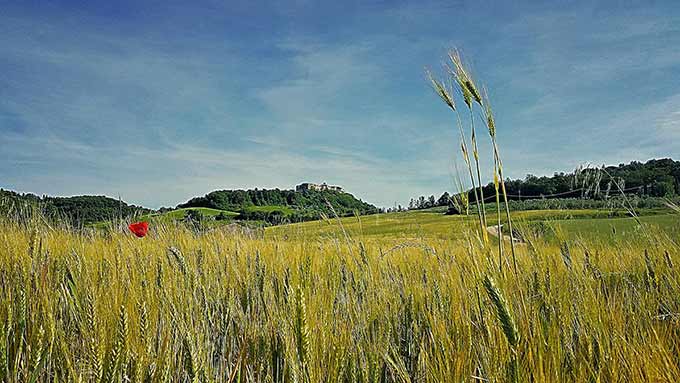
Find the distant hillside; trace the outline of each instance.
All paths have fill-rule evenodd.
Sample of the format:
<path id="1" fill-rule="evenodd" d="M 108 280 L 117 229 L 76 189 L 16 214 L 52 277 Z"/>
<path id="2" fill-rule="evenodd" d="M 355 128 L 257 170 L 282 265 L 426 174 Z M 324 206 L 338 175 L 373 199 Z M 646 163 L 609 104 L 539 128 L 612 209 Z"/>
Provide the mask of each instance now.
<path id="1" fill-rule="evenodd" d="M 550 176 L 543 176 L 539 177 L 529 174 L 524 179 L 506 180 L 505 184 L 509 200 L 524 201 L 532 199 L 573 199 L 593 201 L 605 201 L 613 197 L 620 196 L 622 190 L 627 195 L 637 196 L 646 199 L 652 199 L 662 197 L 674 197 L 680 195 L 680 161 L 675 161 L 667 157 L 666 159 L 653 159 L 644 163 L 635 161 L 628 164 L 620 164 L 616 166 L 581 168 L 569 173 L 560 172 Z M 429 208 L 448 204 L 451 200 L 451 196 L 446 193 L 439 198 L 422 196 L 411 200 L 409 208 L 414 209 Z M 495 197 L 495 188 L 492 182 L 482 188 L 486 201 L 493 201 Z M 474 189 L 468 191 L 469 202 L 474 204 Z"/>
<path id="2" fill-rule="evenodd" d="M 212 192 L 202 197 L 196 197 L 183 204 L 178 205 L 176 209 L 161 209 L 161 214 L 154 214 L 153 210 L 129 204 L 119 200 L 103 196 L 43 197 L 28 193 L 24 194 L 0 189 L 0 215 L 30 210 L 39 210 L 47 219 L 66 220 L 76 226 L 108 221 L 121 217 L 139 216 L 148 219 L 162 216 L 174 220 L 188 220 L 187 215 L 192 208 L 205 208 L 192 212 L 192 219 L 203 217 L 207 219 L 225 222 L 238 221 L 255 221 L 270 224 L 305 221 L 319 219 L 323 215 L 331 217 L 335 214 L 341 216 L 374 214 L 380 210 L 376 207 L 362 201 L 347 193 L 329 190 L 296 192 L 292 190 L 222 190 Z"/>
<path id="3" fill-rule="evenodd" d="M 336 214 L 340 216 L 348 216 L 356 213 L 362 215 L 378 213 L 379 209 L 375 206 L 362 201 L 347 193 L 329 190 L 325 191 L 308 190 L 303 192 L 275 189 L 270 190 L 262 189 L 252 190 L 224 190 L 214 191 L 202 197 L 196 197 L 183 204 L 178 205 L 178 208 L 200 207 L 240 212 L 238 219 L 245 220 L 260 220 L 275 223 L 284 219 L 294 222 L 319 219 L 322 214 L 329 216 Z"/>
<path id="4" fill-rule="evenodd" d="M 580 168 L 570 173 L 556 173 L 552 176 L 537 177 L 532 175 L 527 175 L 524 180 L 506 181 L 507 192 L 515 199 L 524 198 L 528 196 L 545 197 L 551 197 L 555 195 L 594 199 L 603 198 L 619 193 L 619 189 L 623 190 L 628 194 L 636 194 L 640 196 L 657 197 L 673 196 L 680 194 L 680 161 L 675 161 L 669 158 L 663 159 L 653 159 L 644 163 L 636 161 L 615 166 Z M 490 183 L 485 187 L 484 192 L 492 193 L 494 184 Z"/>
<path id="5" fill-rule="evenodd" d="M 0 189 L 0 214 L 7 214 L 13 211 L 37 208 L 47 217 L 54 219 L 66 219 L 74 225 L 80 225 L 109 220 L 119 217 L 126 217 L 138 214 L 145 214 L 151 212 L 150 209 L 128 204 L 119 200 L 104 196 L 45 197 L 40 197 L 30 193 L 22 194 L 11 191 Z"/>

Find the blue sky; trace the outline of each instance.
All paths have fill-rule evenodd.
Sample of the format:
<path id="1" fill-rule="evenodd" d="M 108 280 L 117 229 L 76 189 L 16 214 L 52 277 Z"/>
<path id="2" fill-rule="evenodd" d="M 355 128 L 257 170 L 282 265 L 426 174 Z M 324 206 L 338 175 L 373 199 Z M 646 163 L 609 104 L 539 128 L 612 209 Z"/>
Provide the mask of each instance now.
<path id="1" fill-rule="evenodd" d="M 173 206 L 192 197 L 220 188 L 290 188 L 302 181 L 337 183 L 361 198 L 381 206 L 407 203 L 411 196 L 453 190 L 454 156 L 459 156 L 454 120 L 425 83 L 424 67 L 438 71 L 449 47 L 460 47 L 475 76 L 489 88 L 507 175 L 512 177 L 567 171 L 581 164 L 613 164 L 656 157 L 680 157 L 680 3 L 656 1 L 643 5 L 583 2 L 419 2 L 328 2 L 70 1 L 0 1 L 0 188 L 51 195 L 105 194 L 150 207 Z M 484 139 L 482 165 L 490 167 L 492 158 Z"/>

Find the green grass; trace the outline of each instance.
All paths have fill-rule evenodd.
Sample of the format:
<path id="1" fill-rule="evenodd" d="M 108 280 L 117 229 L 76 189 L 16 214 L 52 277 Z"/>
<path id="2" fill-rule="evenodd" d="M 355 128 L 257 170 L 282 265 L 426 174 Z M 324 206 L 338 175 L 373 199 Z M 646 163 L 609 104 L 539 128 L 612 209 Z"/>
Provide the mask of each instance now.
<path id="1" fill-rule="evenodd" d="M 222 213 L 223 213 L 229 217 L 236 217 L 240 213 L 210 208 L 197 207 L 199 208 L 186 208 L 174 210 L 167 212 L 140 216 L 140 220 L 151 220 L 151 221 L 160 219 L 161 220 L 179 220 L 183 219 L 189 210 L 196 210 L 202 213 L 206 217 L 214 217 Z"/>
<path id="2" fill-rule="evenodd" d="M 191 210 L 195 210 L 200 212 L 207 219 L 205 223 L 211 226 L 218 226 L 225 223 L 231 223 L 241 214 L 238 212 L 209 208 L 199 207 L 193 207 L 191 208 L 183 208 L 161 213 L 147 214 L 132 218 L 132 220 L 145 221 L 153 223 L 169 223 L 185 219 L 187 212 Z M 269 213 L 277 211 L 281 211 L 286 216 L 290 215 L 295 211 L 291 208 L 286 206 L 270 205 L 264 206 L 251 206 L 244 209 L 250 212 L 265 212 Z M 97 229 L 104 229 L 109 227 L 113 224 L 108 221 L 104 222 L 99 222 L 89 226 Z M 222 213 L 225 214 L 229 219 L 222 221 L 216 221 L 212 219 Z M 247 222 L 256 226 L 261 225 L 265 225 L 264 221 L 248 220 Z"/>
<path id="3" fill-rule="evenodd" d="M 475 216 L 445 215 L 434 209 L 381 214 L 314 221 L 271 227 L 266 230 L 266 235 L 275 238 L 279 237 L 316 238 L 340 238 L 346 234 L 353 238 L 409 239 L 424 238 L 436 238 L 440 239 L 459 238 L 465 234 L 465 230 L 475 224 Z M 544 222 L 557 227 L 571 235 L 588 235 L 592 238 L 599 236 L 607 236 L 612 231 L 612 227 L 620 230 L 613 236 L 627 234 L 637 225 L 635 219 L 625 217 L 625 212 L 619 211 L 609 218 L 612 213 L 607 210 L 532 210 L 512 212 L 513 220 L 521 225 L 534 225 L 538 222 Z M 641 221 L 653 228 L 658 226 L 669 235 L 680 233 L 677 215 L 670 215 L 668 210 L 651 210 L 642 212 Z M 489 224 L 496 224 L 495 216 L 489 215 Z"/>
<path id="4" fill-rule="evenodd" d="M 640 235 L 647 235 L 649 231 L 660 231 L 668 235 L 672 238 L 680 238 L 680 215 L 674 214 L 666 214 L 662 215 L 643 216 L 638 219 L 644 225 L 640 226 L 634 218 L 621 218 L 609 219 L 603 218 L 589 219 L 574 221 L 556 221 L 555 225 L 558 231 L 563 231 L 571 237 L 580 237 L 595 240 L 608 241 L 623 237 L 633 238 Z"/>
<path id="5" fill-rule="evenodd" d="M 208 208 L 198 207 L 196 208 L 188 208 L 178 209 L 162 213 L 145 214 L 140 216 L 130 218 L 130 220 L 137 221 L 145 221 L 156 224 L 165 223 L 170 223 L 183 220 L 189 210 L 198 210 L 207 218 L 213 218 L 223 212 L 230 219 L 218 222 L 216 221 L 210 221 L 211 224 L 216 225 L 230 222 L 239 215 L 239 213 L 230 211 Z M 89 227 L 101 230 L 109 228 L 115 225 L 110 221 L 102 221 L 87 226 Z"/>
<path id="6" fill-rule="evenodd" d="M 266 235 L 274 237 L 283 236 L 305 238 L 312 238 L 335 237 L 344 235 L 343 231 L 352 237 L 418 237 L 445 236 L 461 225 L 466 225 L 469 219 L 458 216 L 447 216 L 438 213 L 424 212 L 401 212 L 354 217 L 347 217 L 336 219 L 321 220 L 271 227 L 266 230 Z"/>

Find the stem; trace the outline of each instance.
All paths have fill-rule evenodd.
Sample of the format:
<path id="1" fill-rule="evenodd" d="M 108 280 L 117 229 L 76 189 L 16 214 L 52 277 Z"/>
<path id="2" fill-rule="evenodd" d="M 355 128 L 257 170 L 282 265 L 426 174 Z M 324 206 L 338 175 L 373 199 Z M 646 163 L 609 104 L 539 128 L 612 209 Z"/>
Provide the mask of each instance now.
<path id="1" fill-rule="evenodd" d="M 471 139 L 473 146 L 473 153 L 475 160 L 477 176 L 480 191 L 481 209 L 481 215 L 482 225 L 484 228 L 484 236 L 485 242 L 488 242 L 488 238 L 486 230 L 487 222 L 486 220 L 483 187 L 481 177 L 479 158 L 478 150 L 475 131 L 474 122 L 474 117 L 471 105 L 469 108 L 470 113 L 471 127 Z"/>
<path id="2" fill-rule="evenodd" d="M 499 270 L 502 274 L 502 261 L 504 253 L 504 248 L 503 244 L 504 240 L 501 222 L 500 198 L 499 193 L 498 182 L 495 178 L 497 177 L 498 171 L 498 160 L 496 156 L 496 152 L 494 150 L 494 178 L 495 196 L 497 208 L 497 223 L 498 221 L 497 231 L 499 242 Z"/>
<path id="3" fill-rule="evenodd" d="M 508 222 L 508 226 L 510 234 L 510 240 L 514 271 L 516 276 L 518 272 L 517 268 L 515 251 L 513 235 L 512 226 L 512 220 L 511 220 L 509 207 L 506 189 L 504 181 L 502 166 L 502 162 L 500 158 L 498 147 L 494 136 L 492 139 L 495 154 L 498 161 L 500 181 L 504 199 L 506 214 Z"/>
<path id="4" fill-rule="evenodd" d="M 476 186 L 469 156 L 469 152 L 467 148 L 466 140 L 462 126 L 462 122 L 459 115 L 456 110 L 457 122 L 461 137 L 461 144 L 462 146 L 464 159 L 468 168 L 469 173 L 471 181 L 478 212 L 478 216 L 483 237 L 486 239 L 486 230 L 484 224 L 482 213 Z"/>

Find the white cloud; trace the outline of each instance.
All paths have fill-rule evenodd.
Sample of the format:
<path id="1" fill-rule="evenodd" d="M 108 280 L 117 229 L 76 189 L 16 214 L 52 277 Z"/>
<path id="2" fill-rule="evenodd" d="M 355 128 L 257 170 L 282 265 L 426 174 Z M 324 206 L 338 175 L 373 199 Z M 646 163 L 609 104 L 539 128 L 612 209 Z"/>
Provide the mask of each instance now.
<path id="1" fill-rule="evenodd" d="M 292 55 L 289 62 L 291 64 L 290 77 L 280 82 L 255 91 L 256 97 L 261 100 L 267 110 L 273 117 L 282 119 L 299 129 L 310 129 L 323 128 L 326 123 L 336 124 L 353 114 L 348 110 L 341 110 L 346 106 L 359 104 L 355 102 L 348 102 L 347 95 L 361 88 L 370 87 L 373 82 L 378 81 L 382 74 L 381 69 L 373 64 L 364 56 L 370 53 L 371 46 L 353 45 L 328 46 L 311 43 L 304 44 L 286 41 L 278 46 Z"/>
<path id="2" fill-rule="evenodd" d="M 492 87 L 506 169 L 511 176 L 567 170 L 583 162 L 617 162 L 678 153 L 680 97 L 665 76 L 679 68 L 680 56 L 670 48 L 680 44 L 676 17 L 649 10 L 631 24 L 631 12 L 602 17 L 595 7 L 575 5 L 566 10 L 522 9 L 519 17 L 488 20 L 496 27 L 482 33 L 472 28 L 487 10 L 434 4 L 430 7 L 406 6 L 386 10 L 377 6 L 348 18 L 327 34 L 305 33 L 305 27 L 285 28 L 270 35 L 283 40 L 250 47 L 266 54 L 255 54 L 235 43 L 235 36 L 201 35 L 202 27 L 190 30 L 191 38 L 162 36 L 159 31 L 128 34 L 105 28 L 75 26 L 57 18 L 0 18 L 0 56 L 15 66 L 0 76 L 0 110 L 22 124 L 10 132 L 0 130 L 0 171 L 5 187 L 55 194 L 121 194 L 126 200 L 151 206 L 173 205 L 210 190 L 222 188 L 275 187 L 288 188 L 303 180 L 336 182 L 370 202 L 385 205 L 408 202 L 408 197 L 451 189 L 451 157 L 458 154 L 457 132 L 450 116 L 423 82 L 422 66 L 436 66 L 448 45 L 457 41 L 477 66 L 475 72 Z M 485 170 L 491 167 L 486 135 L 479 132 Z M 632 79 L 648 84 L 641 91 L 622 88 Z M 448 26 L 453 14 L 462 21 Z M 630 102 L 615 102 L 625 95 Z"/>

